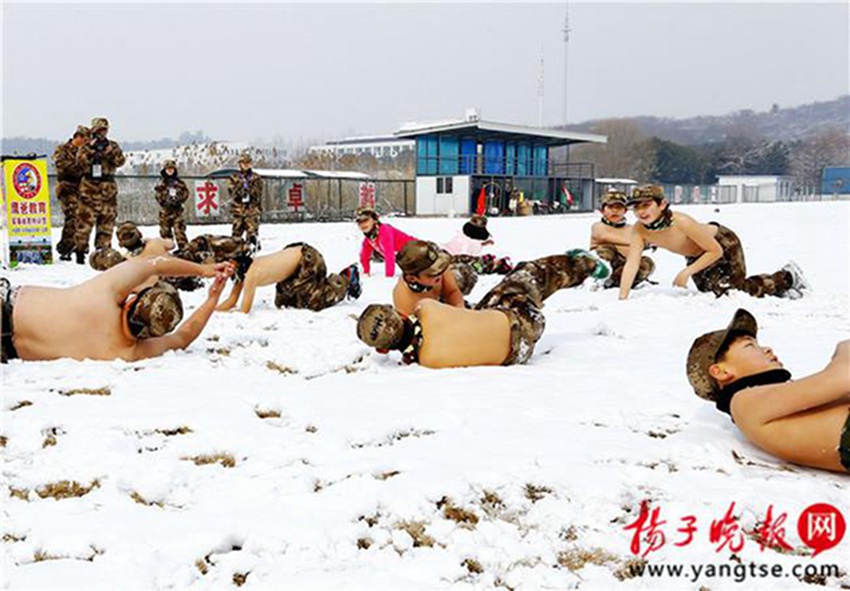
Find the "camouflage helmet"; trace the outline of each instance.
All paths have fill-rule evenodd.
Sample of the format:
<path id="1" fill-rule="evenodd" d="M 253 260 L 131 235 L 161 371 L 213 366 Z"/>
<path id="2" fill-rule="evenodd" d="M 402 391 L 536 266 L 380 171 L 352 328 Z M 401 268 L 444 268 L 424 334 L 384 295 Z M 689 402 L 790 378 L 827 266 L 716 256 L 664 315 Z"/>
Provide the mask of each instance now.
<path id="1" fill-rule="evenodd" d="M 109 129 L 109 124 L 107 119 L 103 117 L 96 117 L 92 119 L 90 128 L 91 132 L 95 132 L 99 129 Z"/>
<path id="2" fill-rule="evenodd" d="M 163 171 L 170 167 L 175 169 L 176 172 L 177 168 L 177 165 L 175 160 L 171 159 L 168 159 L 163 162 L 162 167 Z"/>
<path id="3" fill-rule="evenodd" d="M 98 271 L 105 271 L 125 261 L 126 259 L 120 252 L 110 247 L 106 247 L 93 251 L 89 257 L 89 265 L 94 269 Z"/>
<path id="4" fill-rule="evenodd" d="M 173 286 L 163 281 L 159 281 L 153 286 L 139 292 L 127 311 L 127 320 L 131 333 L 139 339 L 162 336 L 172 331 L 180 322 L 183 316 L 183 309 L 181 300 L 177 291 Z"/>
<path id="5" fill-rule="evenodd" d="M 717 354 L 726 343 L 731 332 L 740 332 L 753 337 L 757 336 L 758 327 L 755 319 L 751 313 L 744 309 L 737 309 L 729 325 L 724 329 L 706 333 L 695 339 L 688 354 L 686 367 L 688 379 L 697 396 L 706 400 L 715 401 L 720 388 L 709 373 L 709 368 L 716 363 Z"/>
<path id="6" fill-rule="evenodd" d="M 144 246 L 144 242 L 142 234 L 136 225 L 136 224 L 130 221 L 125 221 L 116 229 L 116 235 L 119 245 L 131 252 L 138 250 Z"/>
<path id="7" fill-rule="evenodd" d="M 252 164 L 252 158 L 249 152 L 247 151 L 243 151 L 240 155 L 238 159 L 239 164 L 243 163 Z"/>
<path id="8" fill-rule="evenodd" d="M 475 214 L 464 225 L 462 229 L 463 234 L 468 237 L 477 240 L 486 240 L 490 238 L 490 234 L 487 228 L 487 219 L 485 216 Z"/>
<path id="9" fill-rule="evenodd" d="M 378 212 L 374 208 L 366 206 L 358 208 L 355 213 L 355 218 L 357 222 L 364 221 L 371 218 L 378 222 L 379 216 Z"/>
<path id="10" fill-rule="evenodd" d="M 412 240 L 406 244 L 396 255 L 396 262 L 404 273 L 412 275 L 422 274 L 431 277 L 435 277 L 445 272 L 451 262 L 451 255 L 436 244 L 430 241 Z"/>
<path id="11" fill-rule="evenodd" d="M 626 207 L 629 201 L 625 192 L 620 190 L 612 189 L 606 192 L 601 201 L 600 209 L 608 205 L 618 204 Z"/>
<path id="12" fill-rule="evenodd" d="M 379 349 L 391 349 L 404 337 L 404 320 L 400 313 L 389 304 L 371 304 L 366 308 L 358 319 L 357 330 L 357 335 L 359 339 L 369 346 Z"/>
<path id="13" fill-rule="evenodd" d="M 91 132 L 89 128 L 83 125 L 78 125 L 73 135 L 74 137 L 79 136 L 84 138 L 88 138 Z"/>
<path id="14" fill-rule="evenodd" d="M 637 203 L 650 200 L 654 200 L 659 203 L 665 199 L 664 191 L 660 185 L 647 185 L 645 186 L 634 189 L 631 196 L 628 200 L 627 205 L 631 206 Z"/>

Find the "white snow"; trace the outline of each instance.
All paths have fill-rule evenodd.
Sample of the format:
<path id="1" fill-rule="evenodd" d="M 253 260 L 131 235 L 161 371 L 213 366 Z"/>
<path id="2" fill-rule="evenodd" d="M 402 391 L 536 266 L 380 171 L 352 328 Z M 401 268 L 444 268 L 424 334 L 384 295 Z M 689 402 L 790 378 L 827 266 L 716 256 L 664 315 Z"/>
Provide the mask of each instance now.
<path id="1" fill-rule="evenodd" d="M 696 335 L 725 325 L 737 307 L 747 307 L 759 319 L 762 337 L 798 377 L 822 368 L 848 330 L 850 202 L 680 207 L 703 221 L 717 220 L 734 229 L 744 241 L 750 272 L 772 272 L 792 258 L 803 268 L 814 289 L 800 300 L 757 299 L 738 293 L 722 298 L 670 286 L 683 261 L 670 253 L 655 252 L 657 286 L 637 290 L 623 303 L 614 290 L 595 291 L 585 287 L 556 293 L 546 303 L 547 329 L 527 366 L 438 370 L 400 365 L 398 355 L 380 356 L 356 340 L 355 318 L 368 303 L 389 301 L 393 281 L 382 277 L 365 278 L 362 298 L 318 313 L 273 308 L 273 287 L 260 290 L 252 315 L 217 314 L 189 350 L 142 362 L 13 362 L 2 368 L 2 528 L 2 587 L 13 589 L 226 589 L 246 574 L 245 589 L 436 589 L 440 588 L 587 589 L 789 589 L 802 585 L 796 578 L 751 578 L 741 585 L 732 579 L 614 578 L 614 573 L 630 556 L 631 534 L 622 528 L 635 520 L 640 500 L 650 498 L 660 508 L 667 545 L 648 556 L 651 563 L 735 564 L 709 540 L 710 521 L 721 518 L 732 501 L 743 526 L 751 529 L 772 503 L 775 513 L 787 512 L 786 540 L 798 549 L 797 516 L 811 503 L 831 502 L 850 519 L 850 477 L 783 464 L 745 441 L 727 417 L 693 395 L 683 371 L 687 350 Z M 517 261 L 586 246 L 595 214 L 490 220 L 496 251 Z M 331 271 L 357 260 L 360 236 L 354 223 L 261 226 L 264 252 L 303 240 L 322 250 Z M 850 571 L 849 540 L 815 558 L 763 550 L 750 538 L 739 555 L 743 562 L 782 566 L 834 564 Z M 28 266 L 8 274 L 15 284 L 70 285 L 95 275 L 91 269 L 65 263 L 43 268 Z M 391 223 L 416 236 L 445 243 L 464 220 L 395 218 Z M 84 496 L 59 500 L 39 497 L 37 489 L 62 480 L 100 484 Z M 559 558 L 597 549 L 602 559 L 574 571 L 557 563 Z M 698 516 L 695 541 L 676 548 L 683 515 Z M 185 457 L 226 453 L 236 465 L 196 465 Z M 444 517 L 447 506 L 474 512 L 478 523 L 461 523 Z M 72 389 L 109 387 L 110 396 L 62 395 Z M 500 278 L 484 276 L 469 299 L 476 301 Z M 191 309 L 205 296 L 197 291 L 183 297 Z M 850 584 L 846 576 L 826 579 L 828 588 Z M 468 559 L 475 560 L 483 572 L 470 572 Z M 212 228 L 192 226 L 189 237 Z"/>

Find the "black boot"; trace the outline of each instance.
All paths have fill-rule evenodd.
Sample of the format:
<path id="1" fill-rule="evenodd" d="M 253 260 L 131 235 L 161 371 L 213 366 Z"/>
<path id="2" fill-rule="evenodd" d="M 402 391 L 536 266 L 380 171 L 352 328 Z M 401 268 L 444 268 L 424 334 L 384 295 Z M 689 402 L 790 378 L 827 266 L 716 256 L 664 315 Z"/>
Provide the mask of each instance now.
<path id="1" fill-rule="evenodd" d="M 76 263 L 80 265 L 85 265 L 86 261 L 86 253 L 84 252 L 78 251 L 74 254 L 76 254 Z"/>

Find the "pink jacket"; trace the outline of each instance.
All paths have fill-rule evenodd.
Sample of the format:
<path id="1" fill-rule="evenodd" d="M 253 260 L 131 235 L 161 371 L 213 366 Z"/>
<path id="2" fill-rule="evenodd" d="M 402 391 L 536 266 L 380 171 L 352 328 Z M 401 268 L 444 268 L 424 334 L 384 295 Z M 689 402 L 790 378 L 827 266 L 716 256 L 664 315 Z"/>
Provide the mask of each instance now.
<path id="1" fill-rule="evenodd" d="M 478 240 L 468 237 L 460 230 L 450 241 L 443 245 L 443 248 L 452 255 L 467 255 L 480 256 L 484 247 L 483 240 Z"/>
<path id="2" fill-rule="evenodd" d="M 375 239 L 365 238 L 363 241 L 360 254 L 360 260 L 363 270 L 366 274 L 370 274 L 370 266 L 373 250 L 377 250 L 383 257 L 385 262 L 385 272 L 387 277 L 394 277 L 395 269 L 395 254 L 407 243 L 415 238 L 388 224 L 382 223 L 378 227 L 378 234 Z"/>

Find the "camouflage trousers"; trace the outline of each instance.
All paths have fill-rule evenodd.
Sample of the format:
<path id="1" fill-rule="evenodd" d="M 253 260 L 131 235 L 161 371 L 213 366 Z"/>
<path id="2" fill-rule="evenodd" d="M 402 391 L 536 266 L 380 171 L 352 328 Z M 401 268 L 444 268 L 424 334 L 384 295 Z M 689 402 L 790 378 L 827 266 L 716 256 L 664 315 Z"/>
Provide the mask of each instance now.
<path id="1" fill-rule="evenodd" d="M 188 245 L 185 222 L 183 218 L 183 209 L 177 209 L 161 208 L 159 212 L 159 223 L 160 237 L 168 239 L 174 238 L 178 248 L 183 249 Z"/>
<path id="2" fill-rule="evenodd" d="M 260 222 L 260 210 L 252 207 L 244 207 L 240 205 L 231 205 L 232 225 L 232 236 L 236 238 L 241 237 L 244 232 L 246 240 L 250 243 L 252 240 L 256 241 L 258 235 Z"/>
<path id="3" fill-rule="evenodd" d="M 782 296 L 792 287 L 793 278 L 789 272 L 781 270 L 771 274 L 763 274 L 747 277 L 745 258 L 742 246 L 738 237 L 733 231 L 715 222 L 710 222 L 718 228 L 715 238 L 723 248 L 723 257 L 709 267 L 693 275 L 692 278 L 698 290 L 702 292 L 713 292 L 718 298 L 732 289 L 743 291 L 755 297 L 774 296 Z M 700 257 L 685 257 L 689 265 Z"/>
<path id="4" fill-rule="evenodd" d="M 219 236 L 208 234 L 204 234 L 194 238 L 184 247 L 179 250 L 175 255 L 181 258 L 202 264 L 234 261 L 251 252 L 245 240 L 228 236 Z"/>
<path id="5" fill-rule="evenodd" d="M 503 312 L 509 317 L 511 332 L 510 354 L 503 364 L 507 365 L 526 363 L 533 353 L 536 344 L 545 329 L 545 318 L 541 311 L 545 300 L 558 290 L 581 285 L 591 274 L 597 265 L 596 261 L 586 256 L 555 255 L 521 263 L 485 296 L 476 306 L 476 310 L 495 309 Z"/>
<path id="6" fill-rule="evenodd" d="M 332 306 L 344 299 L 349 285 L 349 279 L 339 274 L 328 274 L 325 262 L 320 252 L 310 245 L 302 243 L 292 243 L 285 248 L 300 247 L 302 256 L 299 264 L 294 273 L 286 279 L 276 284 L 275 306 L 279 308 L 286 307 L 319 311 Z"/>
<path id="7" fill-rule="evenodd" d="M 450 267 L 452 271 L 457 284 L 463 295 L 469 295 L 476 284 L 480 274 L 492 274 L 496 273 L 507 274 L 512 266 L 508 258 L 498 259 L 492 255 L 481 256 L 461 254 L 452 256 Z"/>
<path id="8" fill-rule="evenodd" d="M 476 284 L 478 279 L 478 275 L 472 265 L 466 262 L 455 260 L 456 256 L 452 256 L 452 261 L 449 267 L 452 273 L 460 291 L 465 296 L 470 294 Z"/>
<path id="9" fill-rule="evenodd" d="M 75 226 L 75 251 L 88 254 L 89 246 L 89 239 L 92 229 L 96 227 L 95 238 L 95 249 L 110 247 L 117 213 L 117 186 L 115 182 L 108 181 L 94 182 L 84 179 L 80 183 L 79 204 Z"/>
<path id="10" fill-rule="evenodd" d="M 611 267 L 611 274 L 603 286 L 606 288 L 619 287 L 621 282 L 621 278 L 626 261 L 626 257 L 620 253 L 616 247 L 612 245 L 601 245 L 594 249 L 595 253 L 602 259 L 608 262 Z M 637 274 L 631 287 L 635 287 L 648 279 L 655 269 L 655 265 L 653 260 L 646 256 L 642 256 L 640 262 Z"/>
<path id="11" fill-rule="evenodd" d="M 79 184 L 65 181 L 59 181 L 57 186 L 56 193 L 63 215 L 63 226 L 60 240 L 56 248 L 60 255 L 70 254 L 75 248 L 76 219 L 79 206 Z"/>

